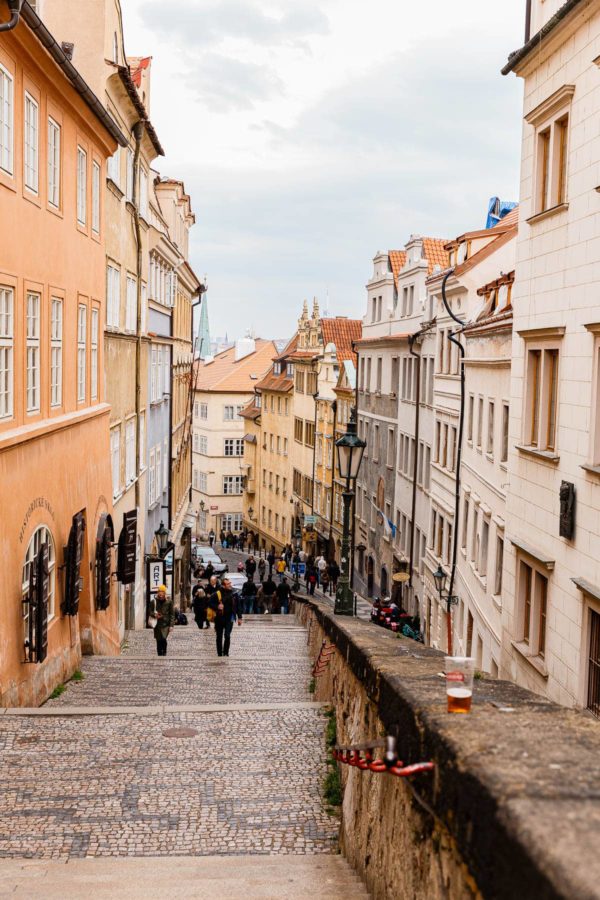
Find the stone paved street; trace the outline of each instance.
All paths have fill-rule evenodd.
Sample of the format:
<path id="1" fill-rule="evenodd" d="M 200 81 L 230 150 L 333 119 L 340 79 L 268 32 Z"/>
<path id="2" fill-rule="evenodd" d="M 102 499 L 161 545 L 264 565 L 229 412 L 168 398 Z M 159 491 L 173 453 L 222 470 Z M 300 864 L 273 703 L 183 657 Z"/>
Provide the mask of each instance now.
<path id="1" fill-rule="evenodd" d="M 324 715 L 309 693 L 310 665 L 306 649 L 306 633 L 289 617 L 259 617 L 234 631 L 231 659 L 217 659 L 213 633 L 200 633 L 194 623 L 176 629 L 169 644 L 170 658 L 158 659 L 150 630 L 129 635 L 127 651 L 122 658 L 86 658 L 83 663 L 84 681 L 70 684 L 62 696 L 29 715 L 7 713 L 0 717 L 0 745 L 4 775 L 0 788 L 0 857 L 66 860 L 89 857 L 136 857 L 301 854 L 328 854 L 336 851 L 338 822 L 323 809 L 321 797 L 325 772 Z M 209 711 L 183 711 L 171 707 L 212 704 Z M 192 729 L 190 736 L 168 736 L 169 729 Z M 278 703 L 281 708 L 254 708 L 268 703 Z M 218 707 L 232 702 L 237 706 L 220 711 Z"/>

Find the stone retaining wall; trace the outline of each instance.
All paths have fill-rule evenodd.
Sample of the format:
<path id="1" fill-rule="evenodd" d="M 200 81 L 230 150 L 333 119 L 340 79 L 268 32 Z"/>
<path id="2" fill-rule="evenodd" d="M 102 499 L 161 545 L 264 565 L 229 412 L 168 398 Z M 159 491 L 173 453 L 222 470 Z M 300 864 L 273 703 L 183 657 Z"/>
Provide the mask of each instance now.
<path id="1" fill-rule="evenodd" d="M 338 649 L 316 683 L 315 699 L 330 701 L 336 712 L 339 744 L 353 744 L 390 734 L 397 736 L 400 756 L 405 763 L 433 760 L 437 771 L 410 779 L 416 795 L 405 780 L 341 766 L 344 786 L 341 839 L 344 854 L 363 877 L 375 900 L 404 898 L 430 900 L 482 897 L 527 900 L 600 898 L 600 722 L 586 713 L 559 707 L 508 682 L 485 677 L 475 682 L 473 713 L 467 717 L 446 714 L 445 685 L 440 673 L 443 654 L 359 620 L 334 616 L 327 605 L 298 596 L 294 607 L 297 618 L 307 627 L 311 658 L 316 660 L 324 638 Z"/>

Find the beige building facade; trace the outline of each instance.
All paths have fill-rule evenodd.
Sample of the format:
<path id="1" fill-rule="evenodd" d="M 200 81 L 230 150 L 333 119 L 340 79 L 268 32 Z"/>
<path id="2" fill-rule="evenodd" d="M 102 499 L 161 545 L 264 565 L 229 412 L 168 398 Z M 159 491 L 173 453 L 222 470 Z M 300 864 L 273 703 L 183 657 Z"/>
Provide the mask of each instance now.
<path id="1" fill-rule="evenodd" d="M 521 175 L 521 205 L 514 297 L 507 510 L 501 674 L 561 703 L 589 708 L 597 716 L 600 712 L 598 637 L 600 633 L 600 529 L 598 525 L 600 445 L 600 327 L 596 283 L 600 277 L 598 182 L 600 142 L 596 125 L 600 96 L 600 2 L 566 2 L 533 0 L 527 29 L 532 40 L 510 57 L 504 73 L 515 72 L 524 83 L 524 118 Z"/>

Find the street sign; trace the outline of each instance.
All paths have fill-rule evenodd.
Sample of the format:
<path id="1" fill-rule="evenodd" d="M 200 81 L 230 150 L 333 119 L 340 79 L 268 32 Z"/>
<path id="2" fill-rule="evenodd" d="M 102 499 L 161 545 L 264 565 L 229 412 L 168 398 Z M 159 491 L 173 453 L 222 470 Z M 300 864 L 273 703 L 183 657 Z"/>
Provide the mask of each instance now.
<path id="1" fill-rule="evenodd" d="M 218 511 L 219 508 L 217 504 L 216 506 L 210 506 L 210 511 L 213 512 Z"/>
<path id="2" fill-rule="evenodd" d="M 148 572 L 147 581 L 150 597 L 155 596 L 160 585 L 164 584 L 165 572 L 165 560 L 152 560 L 148 562 Z"/>
<path id="3" fill-rule="evenodd" d="M 317 516 L 315 515 L 305 515 L 304 518 L 304 525 L 307 526 L 312 526 L 316 525 L 317 521 Z"/>
<path id="4" fill-rule="evenodd" d="M 306 572 L 306 563 L 292 563 L 292 571 L 296 573 L 298 578 L 305 576 Z"/>

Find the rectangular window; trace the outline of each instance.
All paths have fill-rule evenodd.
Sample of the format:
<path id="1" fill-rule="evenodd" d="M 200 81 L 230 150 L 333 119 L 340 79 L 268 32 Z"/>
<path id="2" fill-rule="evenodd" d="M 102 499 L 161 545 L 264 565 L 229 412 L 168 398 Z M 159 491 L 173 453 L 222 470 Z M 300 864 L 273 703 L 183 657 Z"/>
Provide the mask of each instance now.
<path id="1" fill-rule="evenodd" d="M 128 147 L 127 152 L 127 160 L 126 183 L 126 200 L 132 203 L 133 197 L 134 169 L 134 155 L 132 150 Z"/>
<path id="2" fill-rule="evenodd" d="M 107 267 L 107 326 L 118 328 L 120 324 L 120 270 L 109 264 Z"/>
<path id="3" fill-rule="evenodd" d="M 11 417 L 13 413 L 14 344 L 14 294 L 13 289 L 5 286 L 0 286 L 0 419 Z M 2 83 L 2 70 L 0 70 L 0 91 Z"/>
<path id="4" fill-rule="evenodd" d="M 49 116 L 48 123 L 48 157 L 47 161 L 48 167 L 48 203 L 55 208 L 59 208 L 61 199 L 60 192 L 61 160 L 61 127 Z"/>
<path id="5" fill-rule="evenodd" d="M 87 219 L 87 154 L 79 145 L 77 148 L 77 220 L 81 226 L 85 226 Z"/>
<path id="6" fill-rule="evenodd" d="M 141 472 L 145 467 L 145 424 L 146 426 L 145 417 L 145 413 L 143 410 L 140 414 L 139 437 L 139 468 Z"/>
<path id="7" fill-rule="evenodd" d="M 381 393 L 382 385 L 382 375 L 383 361 L 382 357 L 378 357 L 377 360 L 376 384 L 376 388 L 377 392 Z"/>
<path id="8" fill-rule="evenodd" d="M 14 112 L 13 99 L 14 87 L 13 78 L 4 67 L 0 65 L 0 168 L 11 176 L 13 172 L 13 156 Z"/>
<path id="9" fill-rule="evenodd" d="M 100 232 L 100 166 L 95 160 L 92 165 L 92 231 L 98 235 Z"/>
<path id="10" fill-rule="evenodd" d="M 98 378 L 99 356 L 98 340 L 99 322 L 99 310 L 96 308 L 92 308 L 91 315 L 90 340 L 90 355 L 91 375 L 90 379 L 91 399 L 94 400 L 98 398 Z"/>
<path id="11" fill-rule="evenodd" d="M 550 175 L 550 146 L 551 132 L 549 128 L 538 134 L 538 156 L 540 169 L 539 174 L 539 188 L 540 192 L 539 199 L 539 207 L 538 211 L 544 211 L 551 206 L 550 195 L 550 186 L 551 182 Z"/>
<path id="12" fill-rule="evenodd" d="M 126 486 L 128 486 L 135 480 L 136 474 L 136 420 L 133 418 L 126 422 L 125 443 L 125 452 Z"/>
<path id="13" fill-rule="evenodd" d="M 300 418 L 296 417 L 294 423 L 294 437 L 296 442 L 303 443 L 304 425 L 304 421 Z"/>
<path id="14" fill-rule="evenodd" d="M 223 408 L 223 417 L 224 421 L 233 421 L 235 416 L 235 407 L 231 405 L 225 405 Z"/>
<path id="15" fill-rule="evenodd" d="M 208 443 L 206 435 L 200 435 L 198 443 L 199 451 L 200 455 L 208 455 Z"/>
<path id="16" fill-rule="evenodd" d="M 78 325 L 77 348 L 77 396 L 78 402 L 84 402 L 86 398 L 86 362 L 87 340 L 87 307 L 84 305 L 79 305 L 78 310 Z"/>
<path id="17" fill-rule="evenodd" d="M 240 495 L 242 492 L 242 476 L 223 476 L 223 494 L 228 495 Z"/>
<path id="18" fill-rule="evenodd" d="M 208 416 L 208 411 L 207 404 L 205 403 L 200 403 L 199 406 L 199 413 L 198 417 L 201 419 L 206 420 Z"/>
<path id="19" fill-rule="evenodd" d="M 315 427 L 313 422 L 308 422 L 308 420 L 305 424 L 305 445 L 309 447 L 315 447 Z"/>
<path id="20" fill-rule="evenodd" d="M 26 91 L 25 96 L 24 143 L 24 178 L 25 186 L 33 193 L 38 194 L 39 178 L 39 110 L 38 103 Z"/>
<path id="21" fill-rule="evenodd" d="M 500 596 L 502 592 L 503 564 L 504 546 L 504 539 L 503 535 L 498 535 L 496 541 L 495 573 L 494 588 L 494 594 Z"/>
<path id="22" fill-rule="evenodd" d="M 120 429 L 118 426 L 110 431 L 111 458 L 112 478 L 113 486 L 113 497 L 117 497 L 120 492 Z"/>
<path id="23" fill-rule="evenodd" d="M 479 573 L 482 577 L 486 577 L 487 573 L 488 563 L 489 533 L 489 522 L 484 517 L 482 520 L 482 529 L 480 545 Z"/>
<path id="24" fill-rule="evenodd" d="M 63 301 L 59 298 L 51 297 L 51 322 L 50 345 L 50 401 L 52 407 L 62 406 L 62 383 L 63 361 Z"/>
<path id="25" fill-rule="evenodd" d="M 137 332 L 137 280 L 133 277 L 127 274 L 126 283 L 126 315 L 125 330 L 132 333 Z"/>
<path id="26" fill-rule="evenodd" d="M 387 453 L 387 466 L 391 468 L 395 463 L 395 433 L 393 428 L 388 428 Z"/>
<path id="27" fill-rule="evenodd" d="M 156 472 L 155 477 L 155 499 L 160 498 L 163 491 L 162 476 L 162 449 L 159 443 L 155 448 L 155 468 Z"/>
<path id="28" fill-rule="evenodd" d="M 567 198 L 567 166 L 568 132 L 569 118 L 566 114 L 562 119 L 558 120 L 555 127 L 556 133 L 556 139 L 558 154 L 558 177 L 557 202 L 559 204 L 565 203 Z"/>
<path id="29" fill-rule="evenodd" d="M 121 147 L 118 145 L 116 152 L 108 159 L 107 168 L 107 177 L 120 188 L 120 171 Z"/>
<path id="30" fill-rule="evenodd" d="M 472 443 L 473 439 L 474 429 L 474 395 L 470 394 L 468 401 L 468 415 L 467 436 L 467 440 Z"/>
<path id="31" fill-rule="evenodd" d="M 477 433 L 477 448 L 480 449 L 482 448 L 483 427 L 484 402 L 483 397 L 480 396 L 478 399 L 478 410 Z"/>
<path id="32" fill-rule="evenodd" d="M 559 352 L 557 348 L 543 349 L 534 348 L 529 350 L 527 356 L 527 381 L 525 431 L 526 444 L 543 451 L 556 451 L 556 437 L 558 402 L 558 380 Z"/>
<path id="33" fill-rule="evenodd" d="M 148 175 L 143 168 L 140 172 L 140 201 L 139 208 L 141 217 L 148 221 Z"/>
<path id="34" fill-rule="evenodd" d="M 151 449 L 149 455 L 148 485 L 148 502 L 150 507 L 156 500 L 155 494 L 156 488 L 156 473 L 155 450 Z"/>
<path id="35" fill-rule="evenodd" d="M 548 593 L 548 579 L 538 571 L 521 560 L 519 570 L 519 588 L 522 616 L 522 641 L 529 645 L 531 655 L 545 657 Z"/>
<path id="36" fill-rule="evenodd" d="M 502 412 L 502 435 L 501 458 L 501 462 L 505 463 L 508 459 L 509 420 L 509 403 L 503 403 Z"/>
<path id="37" fill-rule="evenodd" d="M 469 510 L 470 504 L 468 497 L 465 495 L 463 503 L 463 509 L 462 532 L 461 545 L 462 549 L 466 552 L 468 541 Z"/>
<path id="38" fill-rule="evenodd" d="M 27 404 L 27 413 L 33 413 L 40 411 L 40 337 L 41 295 L 28 291 L 27 296 L 26 331 Z"/>
<path id="39" fill-rule="evenodd" d="M 486 450 L 488 454 L 493 456 L 494 446 L 494 421 L 495 405 L 493 401 L 489 401 L 488 406 L 487 435 L 487 445 Z"/>

